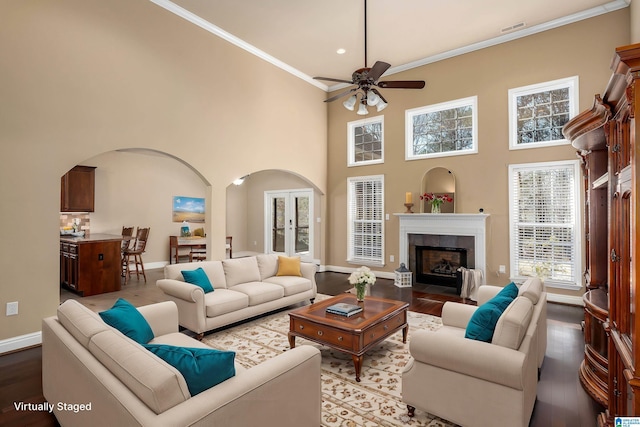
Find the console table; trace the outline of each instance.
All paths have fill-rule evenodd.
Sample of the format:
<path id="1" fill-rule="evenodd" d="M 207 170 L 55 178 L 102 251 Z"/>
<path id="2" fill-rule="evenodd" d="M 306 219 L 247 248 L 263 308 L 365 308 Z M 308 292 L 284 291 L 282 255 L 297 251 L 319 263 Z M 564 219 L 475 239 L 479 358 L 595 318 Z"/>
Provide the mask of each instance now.
<path id="1" fill-rule="evenodd" d="M 189 249 L 190 251 L 194 249 L 206 249 L 206 237 L 189 237 L 169 236 L 169 260 L 170 264 L 179 263 L 180 257 L 184 257 L 188 258 L 189 254 L 180 254 L 180 249 Z"/>

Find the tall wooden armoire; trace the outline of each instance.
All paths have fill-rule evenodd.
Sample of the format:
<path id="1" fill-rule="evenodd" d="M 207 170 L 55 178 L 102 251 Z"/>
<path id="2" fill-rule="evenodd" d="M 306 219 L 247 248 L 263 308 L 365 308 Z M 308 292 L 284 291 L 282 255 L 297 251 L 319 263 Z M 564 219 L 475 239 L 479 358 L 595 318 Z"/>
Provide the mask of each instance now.
<path id="1" fill-rule="evenodd" d="M 637 115 L 640 111 L 640 44 L 617 48 L 611 66 L 613 73 L 602 96 L 596 95 L 593 108 L 578 115 L 568 123 L 563 130 L 583 159 L 586 189 L 585 198 L 585 230 L 587 242 L 587 267 L 585 271 L 585 284 L 588 290 L 585 296 L 585 359 L 578 374 L 586 391 L 607 408 L 598 418 L 599 426 L 614 426 L 614 416 L 640 416 L 640 317 L 635 314 L 640 305 L 640 271 L 636 261 L 640 255 L 637 233 L 639 229 L 638 174 L 640 170 L 640 135 Z"/>

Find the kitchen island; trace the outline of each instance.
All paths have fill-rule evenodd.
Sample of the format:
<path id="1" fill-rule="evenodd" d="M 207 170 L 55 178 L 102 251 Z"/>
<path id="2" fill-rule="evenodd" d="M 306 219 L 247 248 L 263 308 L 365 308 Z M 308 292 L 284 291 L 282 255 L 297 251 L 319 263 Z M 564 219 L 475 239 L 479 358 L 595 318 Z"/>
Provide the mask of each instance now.
<path id="1" fill-rule="evenodd" d="M 121 290 L 121 248 L 122 236 L 96 233 L 87 235 L 83 237 L 77 237 L 65 235 L 60 235 L 60 281 L 61 285 L 83 296 L 88 296 Z"/>

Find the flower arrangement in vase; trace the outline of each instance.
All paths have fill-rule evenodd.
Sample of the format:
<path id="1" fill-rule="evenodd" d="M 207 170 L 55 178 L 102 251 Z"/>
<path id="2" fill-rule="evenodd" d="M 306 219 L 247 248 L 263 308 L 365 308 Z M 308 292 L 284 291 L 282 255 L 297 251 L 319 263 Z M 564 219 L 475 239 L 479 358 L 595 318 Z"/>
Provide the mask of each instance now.
<path id="1" fill-rule="evenodd" d="M 445 202 L 451 202 L 454 200 L 447 194 L 443 194 L 425 193 L 420 196 L 420 200 L 427 201 L 431 206 L 431 213 L 441 213 L 441 205 Z"/>
<path id="2" fill-rule="evenodd" d="M 349 279 L 349 283 L 355 287 L 356 291 L 356 297 L 358 301 L 364 301 L 365 294 L 367 285 L 374 285 L 376 280 L 375 274 L 366 266 L 362 266 L 355 271 L 350 274 Z"/>

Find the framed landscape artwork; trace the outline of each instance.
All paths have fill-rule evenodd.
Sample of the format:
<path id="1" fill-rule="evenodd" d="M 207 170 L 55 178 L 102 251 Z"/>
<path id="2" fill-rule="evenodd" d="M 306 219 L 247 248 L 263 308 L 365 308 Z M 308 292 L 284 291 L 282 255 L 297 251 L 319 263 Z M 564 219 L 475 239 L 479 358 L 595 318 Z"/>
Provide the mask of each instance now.
<path id="1" fill-rule="evenodd" d="M 205 199 L 203 198 L 188 197 L 182 196 L 173 196 L 172 222 L 177 222 L 204 223 L 205 221 Z"/>

